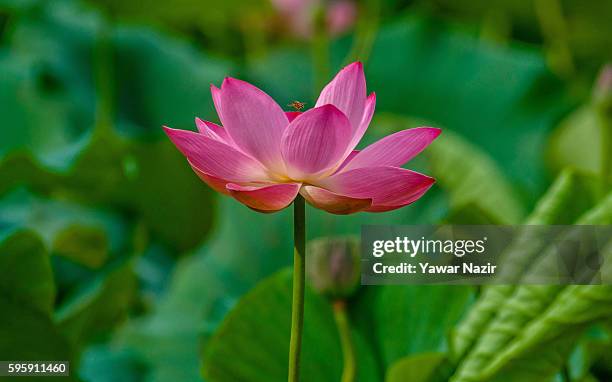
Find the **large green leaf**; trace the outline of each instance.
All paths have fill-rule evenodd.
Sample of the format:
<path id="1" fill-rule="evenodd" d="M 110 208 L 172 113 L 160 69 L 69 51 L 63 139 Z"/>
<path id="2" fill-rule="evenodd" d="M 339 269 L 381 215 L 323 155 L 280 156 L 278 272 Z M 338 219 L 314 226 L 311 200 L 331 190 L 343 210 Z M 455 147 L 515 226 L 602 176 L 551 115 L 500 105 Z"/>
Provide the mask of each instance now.
<path id="1" fill-rule="evenodd" d="M 488 376 L 483 371 L 494 363 L 498 369 L 505 365 L 510 360 L 498 361 L 507 348 L 513 346 L 514 341 L 522 336 L 526 326 L 536 323 L 556 306 L 556 301 L 571 289 L 558 285 L 520 285 L 504 300 L 495 295 L 500 305 L 494 317 L 481 332 L 477 342 L 460 364 L 451 381 L 460 382 L 487 380 Z M 577 224 L 591 225 L 612 224 L 612 193 L 607 198 L 585 213 L 577 220 Z M 566 337 L 564 342 L 549 348 L 546 373 L 550 373 L 556 371 L 565 357 L 567 357 L 580 332 L 578 331 Z M 532 268 L 536 269 L 541 266 L 546 266 L 546 258 L 541 261 L 536 261 Z M 531 270 L 526 273 L 526 277 L 536 270 Z M 594 299 L 584 299 L 585 304 Z M 542 377 L 542 374 L 535 373 L 534 375 Z"/>
<path id="2" fill-rule="evenodd" d="M 203 372 L 206 379 L 213 381 L 284 381 L 287 375 L 287 351 L 289 346 L 291 307 L 291 273 L 283 271 L 264 281 L 243 297 L 225 319 L 207 346 L 204 357 Z M 326 300 L 307 289 L 305 303 L 303 342 L 301 362 L 301 376 L 303 380 L 324 381 L 335 381 L 339 379 L 342 371 L 342 354 L 339 337 L 334 321 L 331 306 Z M 353 332 L 353 337 L 357 350 L 359 381 L 377 380 L 373 357 L 368 348 L 361 342 L 357 332 Z"/>
<path id="3" fill-rule="evenodd" d="M 532 321 L 517 334 L 510 344 L 497 354 L 492 361 L 482 372 L 483 380 L 505 380 L 511 376 L 526 381 L 537 381 L 550 379 L 568 358 L 571 351 L 580 336 L 588 326 L 596 322 L 612 317 L 612 287 L 608 285 L 570 285 L 563 290 L 543 313 Z M 612 277 L 612 242 L 607 244 L 602 253 L 604 262 L 601 272 L 601 277 L 606 284 Z M 607 201 L 608 222 L 612 221 L 612 193 Z M 534 362 L 536 353 L 538 361 Z"/>
<path id="4" fill-rule="evenodd" d="M 184 158 L 168 140 L 157 141 L 151 140 L 127 140 L 108 133 L 101 133 L 95 137 L 88 149 L 77 158 L 72 172 L 59 182 L 61 191 L 74 199 L 96 204 L 104 203 L 137 215 L 150 230 L 151 235 L 159 241 L 176 248 L 178 254 L 199 244 L 206 236 L 212 225 L 215 211 L 215 201 L 212 191 L 205 186 L 193 172 Z M 92 167 L 92 162 L 98 165 Z"/>
<path id="5" fill-rule="evenodd" d="M 608 285 L 592 285 L 586 286 L 574 285 L 567 288 L 561 293 L 547 311 L 528 325 L 512 343 L 496 356 L 494 360 L 482 371 L 483 379 L 496 381 L 519 380 L 527 382 L 549 380 L 567 360 L 570 353 L 578 338 L 588 326 L 604 318 L 612 317 L 612 287 Z"/>
<path id="6" fill-rule="evenodd" d="M 217 204 L 214 193 L 194 173 L 183 156 L 169 141 L 164 140 L 160 142 L 133 142 L 130 146 L 126 159 L 132 167 L 133 173 L 119 191 L 119 204 L 139 215 L 151 230 L 151 235 L 161 242 L 169 243 L 180 253 L 192 248 L 202 242 L 213 227 Z"/>
<path id="7" fill-rule="evenodd" d="M 588 177 L 582 176 L 571 170 L 563 171 L 550 188 L 537 203 L 534 209 L 525 220 L 525 224 L 532 225 L 571 224 L 585 211 L 595 203 L 596 187 L 597 183 Z M 487 287 L 467 316 L 454 331 L 452 353 L 453 358 L 457 359 L 465 353 L 478 337 L 481 331 L 495 315 L 498 308 L 515 289 L 513 285 L 499 285 Z M 509 251 L 505 255 L 514 259 L 508 264 L 512 266 L 512 274 L 522 275 L 529 263 L 542 250 L 540 241 L 531 240 L 530 235 L 538 233 L 528 229 L 523 235 L 518 237 Z"/>
<path id="8" fill-rule="evenodd" d="M 554 300 L 562 287 L 555 285 L 550 286 L 542 285 L 526 285 L 519 287 L 509 296 L 501 300 L 493 318 L 484 329 L 480 328 L 480 335 L 477 342 L 459 365 L 451 381 L 456 382 L 478 381 L 482 379 L 482 371 L 502 349 L 510 343 L 515 336 L 523 330 L 525 325 L 539 316 Z"/>
<path id="9" fill-rule="evenodd" d="M 451 356 L 455 362 L 463 356 L 478 339 L 482 331 L 495 317 L 499 308 L 512 293 L 516 287 L 512 285 L 494 285 L 486 288 L 463 320 L 457 326 L 452 332 L 450 351 Z"/>
<path id="10" fill-rule="evenodd" d="M 398 360 L 405 356 L 425 352 L 444 352 L 448 351 L 447 336 L 451 328 L 456 324 L 466 310 L 473 295 L 473 288 L 466 286 L 404 286 L 394 285 L 392 286 L 372 286 L 364 287 L 362 294 L 356 297 L 355 306 L 352 313 L 360 328 L 367 337 L 385 369 Z"/>
<path id="11" fill-rule="evenodd" d="M 0 294 L 0 337 L 0 357 L 4 360 L 35 361 L 72 361 L 72 350 L 70 344 L 61 334 L 48 315 L 15 302 Z M 39 377 L 22 377 L 18 380 L 31 381 L 39 381 Z M 76 380 L 71 377 L 59 377 L 55 378 L 49 377 L 49 380 Z"/>

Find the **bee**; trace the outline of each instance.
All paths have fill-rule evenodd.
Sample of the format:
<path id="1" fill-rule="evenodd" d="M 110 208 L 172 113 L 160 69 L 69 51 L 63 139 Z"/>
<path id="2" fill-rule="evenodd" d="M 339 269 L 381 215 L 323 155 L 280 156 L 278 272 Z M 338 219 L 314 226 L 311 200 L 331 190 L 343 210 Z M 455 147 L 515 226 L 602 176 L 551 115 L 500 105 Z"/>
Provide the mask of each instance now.
<path id="1" fill-rule="evenodd" d="M 295 109 L 295 111 L 300 111 L 304 108 L 305 104 L 304 102 L 300 102 L 296 100 L 287 105 Z"/>

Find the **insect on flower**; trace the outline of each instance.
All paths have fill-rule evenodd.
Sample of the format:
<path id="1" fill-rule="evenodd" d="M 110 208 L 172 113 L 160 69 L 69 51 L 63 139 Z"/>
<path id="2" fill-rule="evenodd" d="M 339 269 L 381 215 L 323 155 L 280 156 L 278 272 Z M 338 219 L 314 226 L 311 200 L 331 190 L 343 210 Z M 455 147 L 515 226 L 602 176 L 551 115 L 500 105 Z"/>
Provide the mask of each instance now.
<path id="1" fill-rule="evenodd" d="M 295 100 L 294 101 L 287 105 L 288 106 L 294 108 L 295 111 L 301 111 L 305 106 L 305 104 L 306 103 Z"/>

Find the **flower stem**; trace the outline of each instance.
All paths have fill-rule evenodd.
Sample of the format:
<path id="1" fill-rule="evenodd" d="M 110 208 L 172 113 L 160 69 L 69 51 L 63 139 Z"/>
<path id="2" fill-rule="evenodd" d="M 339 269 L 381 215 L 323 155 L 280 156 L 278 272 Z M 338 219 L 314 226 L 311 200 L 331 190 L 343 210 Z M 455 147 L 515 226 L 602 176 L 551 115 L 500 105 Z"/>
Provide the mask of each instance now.
<path id="1" fill-rule="evenodd" d="M 356 360 L 355 351 L 351 335 L 350 323 L 346 311 L 346 304 L 344 300 L 337 300 L 333 302 L 334 316 L 340 337 L 343 354 L 343 370 L 341 382 L 351 382 L 355 381 L 356 371 Z"/>
<path id="2" fill-rule="evenodd" d="M 289 363 L 288 382 L 299 382 L 300 362 L 300 357 L 303 327 L 304 303 L 305 273 L 305 203 L 303 197 L 298 195 L 294 201 L 294 261 L 293 284 L 292 310 L 291 333 L 289 356 Z"/>

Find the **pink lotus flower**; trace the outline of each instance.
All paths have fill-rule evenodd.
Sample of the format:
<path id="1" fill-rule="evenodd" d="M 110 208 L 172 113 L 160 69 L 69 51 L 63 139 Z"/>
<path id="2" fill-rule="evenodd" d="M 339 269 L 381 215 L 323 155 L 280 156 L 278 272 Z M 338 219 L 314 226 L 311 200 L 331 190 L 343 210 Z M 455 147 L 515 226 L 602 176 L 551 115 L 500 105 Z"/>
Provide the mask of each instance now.
<path id="1" fill-rule="evenodd" d="M 211 84 L 212 97 L 223 127 L 213 123 L 196 119 L 197 132 L 164 128 L 170 139 L 187 158 L 193 169 L 205 183 L 217 191 L 233 197 L 250 208 L 262 212 L 274 212 L 287 207 L 300 193 L 311 206 L 336 214 L 347 214 L 360 211 L 377 212 L 389 211 L 411 204 L 422 196 L 435 183 L 433 178 L 400 167 L 427 147 L 441 133 L 438 128 L 422 127 L 404 130 L 386 137 L 360 151 L 354 150 L 368 127 L 375 109 L 375 93 L 366 96 L 366 81 L 361 63 L 353 63 L 340 71 L 337 75 L 322 91 L 314 108 L 303 112 L 284 112 L 272 98 L 254 86 L 234 78 L 226 78 L 220 89 Z"/>

